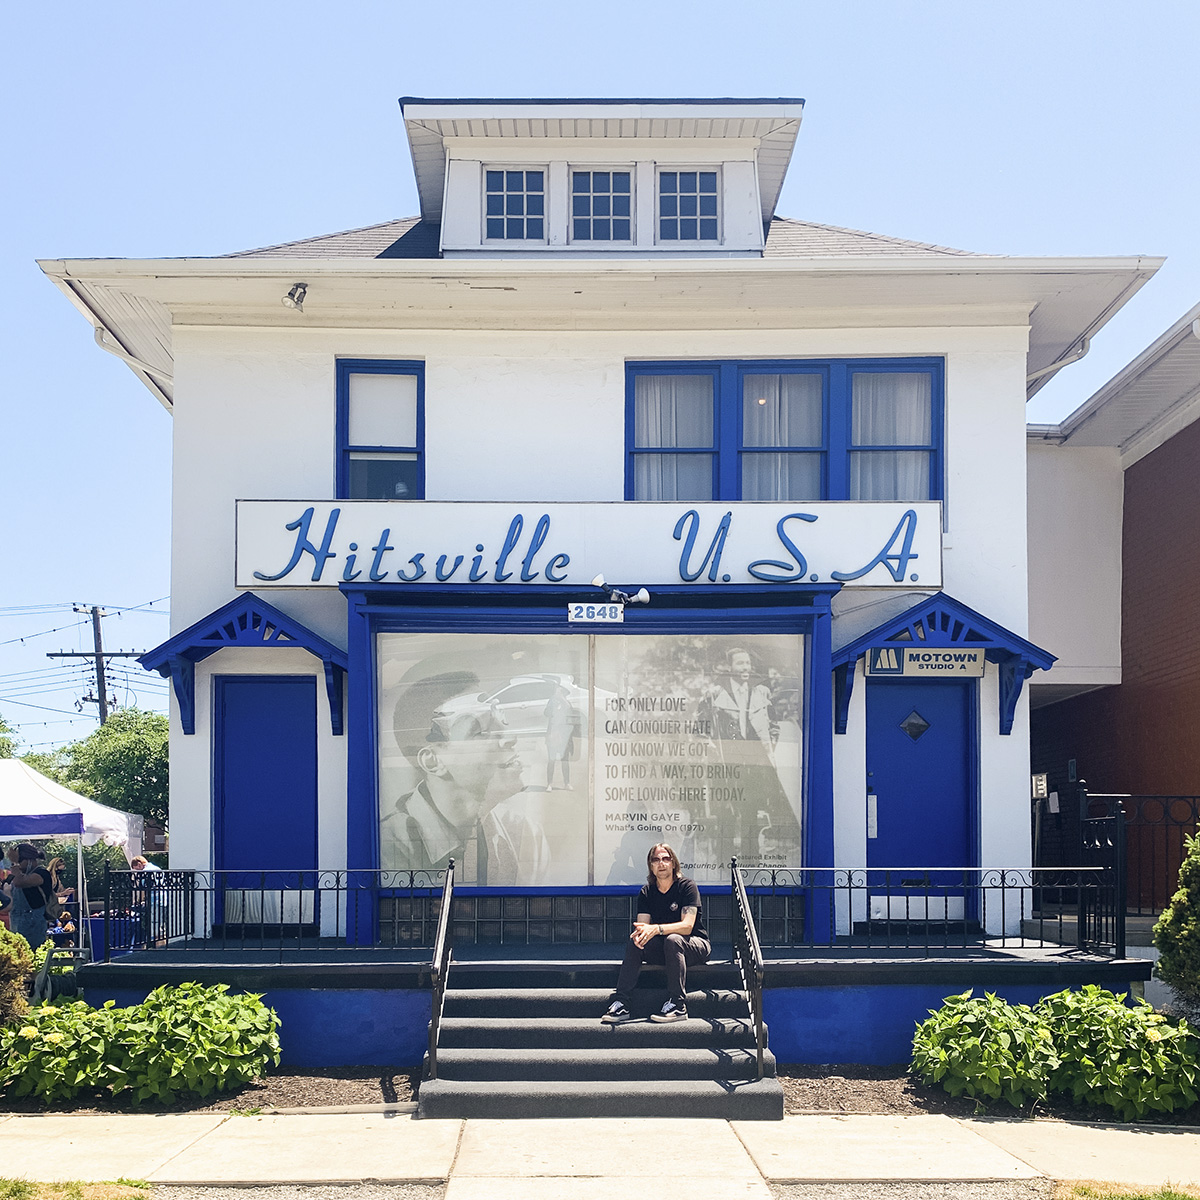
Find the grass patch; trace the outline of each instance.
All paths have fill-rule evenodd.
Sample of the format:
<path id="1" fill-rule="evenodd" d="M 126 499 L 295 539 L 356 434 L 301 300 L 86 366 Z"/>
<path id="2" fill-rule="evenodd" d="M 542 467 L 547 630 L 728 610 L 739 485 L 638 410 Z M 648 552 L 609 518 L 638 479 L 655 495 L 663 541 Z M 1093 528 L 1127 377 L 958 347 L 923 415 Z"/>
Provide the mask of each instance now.
<path id="1" fill-rule="evenodd" d="M 12 1179 L 0 1179 L 0 1200 L 147 1200 L 149 1185 L 142 1181 L 123 1179 L 115 1182 L 85 1183 L 77 1181 L 59 1182 L 47 1182 Z"/>
<path id="2" fill-rule="evenodd" d="M 1161 1187 L 1152 1189 L 1124 1184 L 1086 1180 L 1058 1183 L 1053 1200 L 1197 1200 L 1200 1196 L 1200 1188 L 1183 1185 L 1165 1184 Z"/>

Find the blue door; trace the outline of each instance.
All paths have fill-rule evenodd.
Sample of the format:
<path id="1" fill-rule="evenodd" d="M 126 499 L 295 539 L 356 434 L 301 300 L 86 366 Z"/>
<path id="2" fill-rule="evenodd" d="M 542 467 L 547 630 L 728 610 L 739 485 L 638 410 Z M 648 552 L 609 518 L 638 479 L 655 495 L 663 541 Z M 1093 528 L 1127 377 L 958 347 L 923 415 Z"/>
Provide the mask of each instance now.
<path id="1" fill-rule="evenodd" d="M 878 920 L 963 920 L 965 895 L 962 872 L 939 871 L 935 868 L 974 866 L 974 746 L 971 723 L 975 681 L 867 680 L 867 860 L 871 918 Z"/>
<path id="2" fill-rule="evenodd" d="M 261 926 L 312 927 L 316 922 L 315 875 L 317 865 L 317 696 L 314 676 L 220 676 L 215 678 L 214 749 L 214 857 L 217 876 L 216 923 L 248 931 Z"/>

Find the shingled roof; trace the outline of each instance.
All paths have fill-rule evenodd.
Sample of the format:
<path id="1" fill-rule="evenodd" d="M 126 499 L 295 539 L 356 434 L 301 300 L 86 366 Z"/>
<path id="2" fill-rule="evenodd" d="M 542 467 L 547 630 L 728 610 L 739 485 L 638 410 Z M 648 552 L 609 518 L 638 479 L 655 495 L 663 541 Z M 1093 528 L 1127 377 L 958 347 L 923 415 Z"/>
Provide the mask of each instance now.
<path id="1" fill-rule="evenodd" d="M 440 225 L 411 217 L 351 230 L 230 254 L 226 258 L 353 259 L 433 259 L 439 257 Z M 946 256 L 976 256 L 973 252 L 856 230 L 785 218 L 772 219 L 763 256 L 771 258 L 815 258 L 889 255 Z"/>

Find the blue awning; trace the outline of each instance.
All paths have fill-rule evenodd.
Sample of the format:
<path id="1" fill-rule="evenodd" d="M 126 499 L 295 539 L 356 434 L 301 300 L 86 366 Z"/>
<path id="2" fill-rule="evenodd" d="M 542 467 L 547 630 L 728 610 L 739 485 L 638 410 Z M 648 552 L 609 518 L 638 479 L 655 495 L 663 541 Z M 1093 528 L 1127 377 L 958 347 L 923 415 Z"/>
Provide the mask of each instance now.
<path id="1" fill-rule="evenodd" d="M 835 652 L 832 657 L 835 691 L 835 731 L 845 734 L 857 662 L 870 648 L 888 644 L 915 645 L 932 648 L 960 648 L 983 649 L 987 660 L 999 666 L 999 731 L 1003 736 L 1011 733 L 1017 703 L 1024 682 L 1036 669 L 1049 670 L 1056 657 L 943 592 L 924 599 L 871 629 Z"/>
<path id="2" fill-rule="evenodd" d="M 190 735 L 195 733 L 194 665 L 227 647 L 254 648 L 301 648 L 319 658 L 323 664 L 331 717 L 331 733 L 339 737 L 344 730 L 343 709 L 344 679 L 349 662 L 345 653 L 300 623 L 248 591 L 140 657 L 140 665 L 171 679 L 180 710 L 183 733 Z"/>

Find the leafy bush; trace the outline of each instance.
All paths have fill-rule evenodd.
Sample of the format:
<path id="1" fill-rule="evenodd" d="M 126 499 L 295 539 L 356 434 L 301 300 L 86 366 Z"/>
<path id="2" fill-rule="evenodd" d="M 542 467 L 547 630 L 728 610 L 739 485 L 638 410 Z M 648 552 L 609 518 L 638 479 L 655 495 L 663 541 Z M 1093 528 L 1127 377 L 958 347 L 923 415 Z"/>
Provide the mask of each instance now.
<path id="1" fill-rule="evenodd" d="M 66 1100 L 105 1089 L 116 1075 L 107 1053 L 117 1010 L 110 1007 L 95 1010 L 81 1000 L 68 1004 L 47 1004 L 32 1006 L 26 1015 L 0 1032 L 0 1076 L 9 1094 L 16 1097 L 35 1096 L 49 1103 Z"/>
<path id="2" fill-rule="evenodd" d="M 1058 1067 L 1050 1033 L 1027 1005 L 1012 1005 L 990 993 L 975 999 L 970 991 L 949 998 L 917 1029 L 913 1044 L 913 1071 L 926 1082 L 939 1083 L 952 1095 L 1004 1101 L 1016 1107 L 1044 1098 L 1050 1073 Z"/>
<path id="3" fill-rule="evenodd" d="M 158 987 L 117 1026 L 112 1048 L 123 1074 L 111 1085 L 114 1094 L 130 1090 L 135 1103 L 153 1099 L 165 1101 L 178 1092 L 190 1092 L 205 1096 L 246 1084 L 262 1073 L 268 1062 L 279 1064 L 278 1016 L 255 994 L 228 995 L 228 984 L 206 987 L 195 983 Z"/>
<path id="4" fill-rule="evenodd" d="M 1155 926 L 1153 940 L 1160 953 L 1157 968 L 1158 975 L 1185 997 L 1195 1002 L 1200 1002 L 1200 835 L 1187 839 L 1186 854 L 1180 869 L 1177 889 Z"/>
<path id="5" fill-rule="evenodd" d="M 1192 1106 L 1200 1093 L 1200 1040 L 1186 1022 L 1171 1023 L 1142 999 L 1129 1008 L 1120 996 L 1095 985 L 1088 985 L 1077 992 L 1067 990 L 1043 999 L 1036 1010 L 1054 1032 L 1059 1064 L 1050 1077 L 1049 1090 L 1069 1098 L 1077 1105 L 1108 1105 L 1124 1121 L 1142 1117 L 1147 1111 L 1170 1112 Z"/>
<path id="6" fill-rule="evenodd" d="M 27 1007 L 25 996 L 29 978 L 33 972 L 33 956 L 25 938 L 0 925 L 0 1022 L 5 1022 L 25 1012 Z"/>
<path id="7" fill-rule="evenodd" d="M 166 1101 L 181 1093 L 207 1094 L 235 1088 L 261 1074 L 268 1062 L 279 1063 L 278 1017 L 254 994 L 229 996 L 227 984 L 211 987 L 190 983 L 157 988 L 141 1005 L 119 1010 L 110 1002 L 98 1010 L 82 1002 L 38 1005 L 0 1031 L 0 1084 L 13 1096 L 35 1096 L 49 1103 L 98 1092 L 127 1095 L 136 1105 L 149 1100 Z"/>
<path id="8" fill-rule="evenodd" d="M 1171 1022 L 1142 1001 L 1129 1008 L 1122 997 L 1092 984 L 1077 991 L 1066 990 L 1043 999 L 1036 1007 L 1008 1003 L 989 993 L 984 999 L 971 999 L 971 993 L 950 997 L 919 1026 L 914 1037 L 912 1071 L 926 1083 L 939 1083 L 952 1095 L 1006 1101 L 1014 1106 L 1056 1095 L 1076 1104 L 1106 1105 L 1124 1120 L 1143 1116 L 1147 1111 L 1170 1112 L 1189 1107 L 1200 1097 L 1200 1037 L 1185 1021 Z"/>

